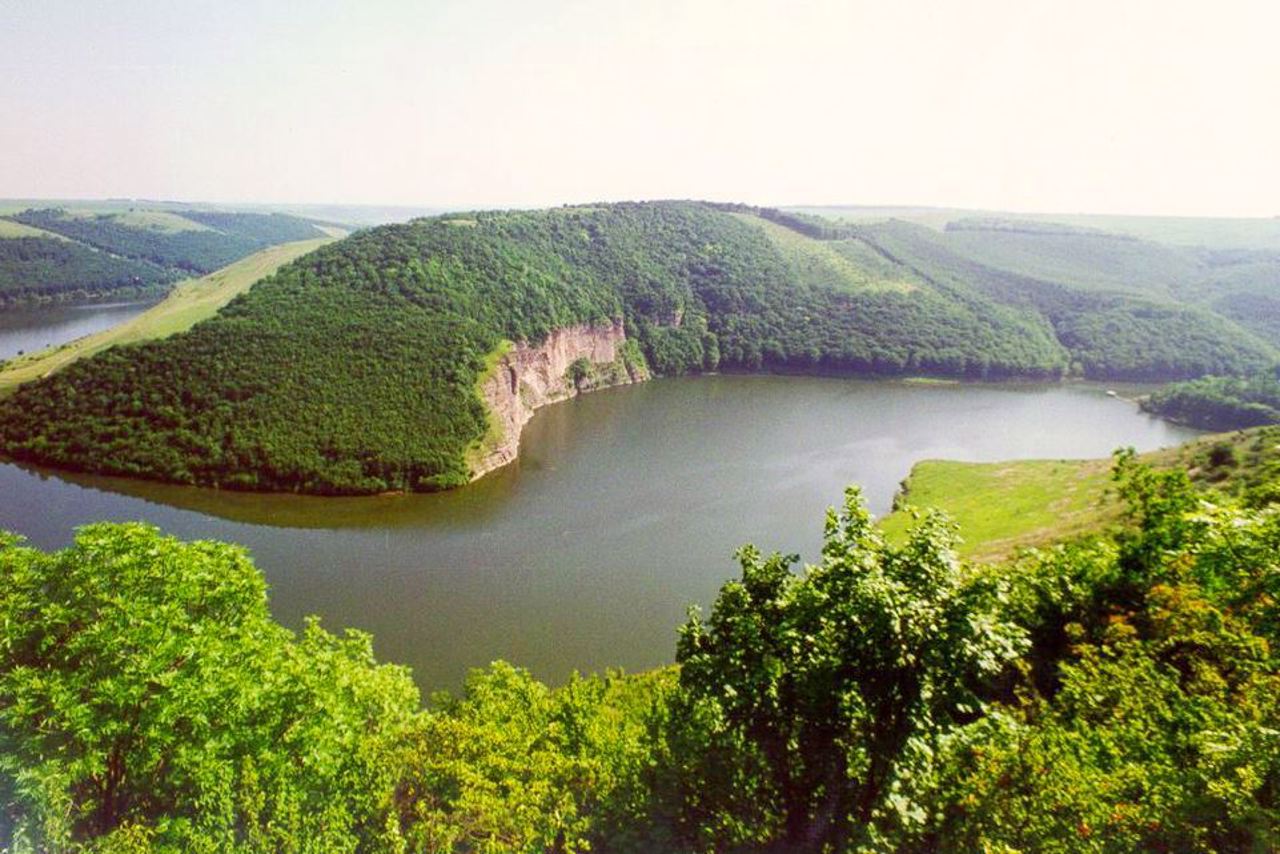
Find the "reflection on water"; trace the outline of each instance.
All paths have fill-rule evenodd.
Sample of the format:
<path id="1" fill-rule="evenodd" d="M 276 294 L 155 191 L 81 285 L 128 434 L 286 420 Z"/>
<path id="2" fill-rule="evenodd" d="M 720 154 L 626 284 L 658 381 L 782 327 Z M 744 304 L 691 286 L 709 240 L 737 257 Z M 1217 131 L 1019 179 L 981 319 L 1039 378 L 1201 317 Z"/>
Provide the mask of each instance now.
<path id="1" fill-rule="evenodd" d="M 457 526 L 483 526 L 499 507 L 516 479 L 518 466 L 511 466 L 464 489 L 432 494 L 392 494 L 358 497 L 324 497 L 197 488 L 125 478 L 74 473 L 21 464 L 14 466 L 44 480 L 54 479 L 89 490 L 130 497 L 149 504 L 182 509 L 237 522 L 269 527 L 334 529 L 393 528 L 432 525 Z"/>
<path id="2" fill-rule="evenodd" d="M 246 544 L 272 585 L 272 612 L 289 625 L 317 612 L 330 628 L 350 626 L 373 632 L 380 657 L 410 664 L 424 688 L 455 684 L 467 668 L 505 657 L 554 682 L 572 670 L 621 665 L 633 670 L 671 660 L 676 627 L 689 603 L 709 601 L 721 582 L 735 573 L 732 551 L 744 542 L 816 558 L 823 513 L 849 483 L 861 483 L 873 512 L 883 513 L 914 462 L 927 458 L 982 460 L 1037 457 L 1098 457 L 1124 444 L 1143 450 L 1181 442 L 1194 432 L 1142 415 L 1133 405 L 1086 386 L 925 386 L 835 379 L 721 376 L 656 382 L 600 392 L 542 410 L 526 428 L 519 461 L 465 488 L 444 494 L 339 498 L 224 492 L 0 466 L 0 527 L 17 530 L 42 547 L 64 546 L 75 526 L 99 519 L 146 519 L 183 538 L 214 538 Z"/>

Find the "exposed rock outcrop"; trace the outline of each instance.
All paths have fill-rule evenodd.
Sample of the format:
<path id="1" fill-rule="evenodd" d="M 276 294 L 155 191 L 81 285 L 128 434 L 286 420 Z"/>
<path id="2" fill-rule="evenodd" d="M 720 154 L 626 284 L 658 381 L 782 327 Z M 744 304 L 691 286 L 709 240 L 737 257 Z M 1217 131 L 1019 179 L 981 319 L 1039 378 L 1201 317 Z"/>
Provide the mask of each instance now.
<path id="1" fill-rule="evenodd" d="M 490 432 L 472 454 L 471 465 L 473 480 L 516 459 L 522 429 L 538 407 L 570 398 L 585 391 L 646 380 L 650 375 L 638 350 L 628 345 L 622 320 L 609 324 L 571 326 L 555 330 L 540 344 L 516 343 L 500 357 L 494 369 L 481 385 L 482 396 L 489 410 Z"/>

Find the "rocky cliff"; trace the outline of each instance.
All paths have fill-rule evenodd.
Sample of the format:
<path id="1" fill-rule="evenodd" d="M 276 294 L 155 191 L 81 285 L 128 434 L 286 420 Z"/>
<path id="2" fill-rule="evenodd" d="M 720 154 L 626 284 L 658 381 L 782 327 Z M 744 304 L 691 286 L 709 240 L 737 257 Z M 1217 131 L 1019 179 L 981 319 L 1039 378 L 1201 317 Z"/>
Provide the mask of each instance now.
<path id="1" fill-rule="evenodd" d="M 635 344 L 628 344 L 622 322 L 618 320 L 611 324 L 583 325 L 562 328 L 554 331 L 540 345 L 520 342 L 510 346 L 481 385 L 482 396 L 489 410 L 490 431 L 471 456 L 472 479 L 477 478 L 516 459 L 522 429 L 538 407 L 570 398 L 581 392 L 648 379 L 649 373 Z"/>

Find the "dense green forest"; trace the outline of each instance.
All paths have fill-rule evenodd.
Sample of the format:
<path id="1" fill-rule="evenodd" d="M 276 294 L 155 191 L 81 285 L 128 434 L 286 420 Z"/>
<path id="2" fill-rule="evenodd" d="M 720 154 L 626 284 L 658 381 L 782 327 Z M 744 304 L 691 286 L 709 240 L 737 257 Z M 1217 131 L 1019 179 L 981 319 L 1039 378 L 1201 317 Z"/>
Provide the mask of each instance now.
<path id="1" fill-rule="evenodd" d="M 901 222 L 869 227 L 825 224 L 817 218 L 737 205 L 663 202 L 453 215 L 367 230 L 298 260 L 228 305 L 218 316 L 170 339 L 105 353 L 19 390 L 0 410 L 0 450 L 16 459 L 83 470 L 224 487 L 342 493 L 437 489 L 461 484 L 470 476 L 466 453 L 486 434 L 486 411 L 475 390 L 489 355 L 503 339 L 540 341 L 555 327 L 621 318 L 655 373 L 669 375 L 711 370 L 813 371 L 881 375 L 919 374 L 977 379 L 1062 377 L 1165 379 L 1251 372 L 1273 361 L 1273 347 L 1209 310 L 1139 294 L 1078 288 L 986 267 L 945 246 L 939 233 Z M 226 218 L 206 218 L 210 224 L 230 228 Z"/>
<path id="2" fill-rule="evenodd" d="M 107 297 L 116 298 L 160 294 L 179 279 L 216 270 L 267 246 L 323 236 L 312 221 L 286 215 L 184 210 L 167 211 L 153 210 L 98 212 L 60 208 L 30 209 L 0 218 L 0 307 Z"/>
<path id="3" fill-rule="evenodd" d="M 146 296 L 160 293 L 179 277 L 174 272 L 143 261 L 118 257 L 66 240 L 42 237 L 0 238 L 0 307 L 37 303 L 43 299 L 83 300 L 104 294 L 116 296 Z"/>
<path id="4" fill-rule="evenodd" d="M 1141 405 L 1145 410 L 1170 419 L 1205 429 L 1230 430 L 1280 423 L 1280 382 L 1273 370 L 1240 377 L 1208 377 L 1171 384 L 1143 398 Z"/>
<path id="5" fill-rule="evenodd" d="M 263 579 L 241 549 L 213 542 L 180 543 L 145 525 L 98 524 L 81 529 L 71 548 L 44 554 L 7 535 L 0 538 L 0 847 L 12 852 L 608 852 L 813 851 L 1239 852 L 1274 850 L 1280 825 L 1280 660 L 1278 472 L 1270 462 L 1280 437 L 1273 428 L 1239 440 L 1243 452 L 1209 457 L 1232 494 L 1194 486 L 1183 469 L 1151 470 L 1128 452 L 1117 454 L 1113 480 L 1129 511 L 1119 527 L 988 566 L 957 561 L 953 526 L 936 513 L 923 516 L 902 546 L 887 545 L 853 490 L 827 517 L 821 561 L 798 572 L 794 558 L 742 548 L 739 575 L 722 587 L 708 615 L 694 611 L 676 639 L 675 667 L 637 675 L 574 676 L 552 689 L 504 662 L 474 671 L 459 694 L 435 694 L 424 708 L 406 670 L 376 662 L 365 634 L 332 635 L 314 622 L 295 634 L 270 619 Z"/>

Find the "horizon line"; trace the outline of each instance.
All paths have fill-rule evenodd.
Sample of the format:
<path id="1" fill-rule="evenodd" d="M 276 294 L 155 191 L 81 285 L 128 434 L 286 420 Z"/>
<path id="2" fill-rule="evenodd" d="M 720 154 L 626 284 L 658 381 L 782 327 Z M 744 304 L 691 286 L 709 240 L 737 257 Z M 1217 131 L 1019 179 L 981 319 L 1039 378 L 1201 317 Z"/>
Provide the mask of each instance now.
<path id="1" fill-rule="evenodd" d="M 0 203 L 29 202 L 171 205 L 234 207 L 314 207 L 397 208 L 449 212 L 535 210 L 623 203 L 688 202 L 733 203 L 786 210 L 803 208 L 829 210 L 849 209 L 871 211 L 880 209 L 889 210 L 1011 214 L 1023 216 L 1078 216 L 1128 218 L 1245 220 L 1266 222 L 1280 219 L 1280 213 L 1270 215 L 1157 213 L 1129 211 L 1121 213 L 1092 211 L 1087 209 L 1068 210 L 1012 208 L 923 203 L 801 202 L 764 204 L 724 198 L 672 197 L 617 198 L 537 204 L 515 203 L 502 204 L 446 203 L 426 203 L 395 201 L 256 201 L 247 200 L 223 201 L 204 199 L 159 198 L 147 196 L 23 196 L 0 196 Z"/>

